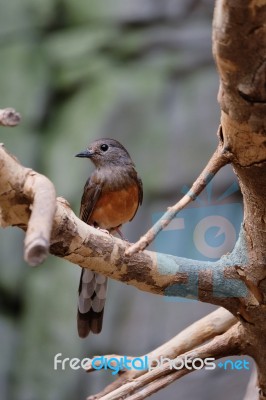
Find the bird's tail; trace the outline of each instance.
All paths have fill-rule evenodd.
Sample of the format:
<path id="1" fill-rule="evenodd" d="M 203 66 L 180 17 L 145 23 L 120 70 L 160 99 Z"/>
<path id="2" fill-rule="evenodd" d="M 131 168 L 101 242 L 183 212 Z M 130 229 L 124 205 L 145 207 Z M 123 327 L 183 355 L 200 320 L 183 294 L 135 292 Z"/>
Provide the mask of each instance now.
<path id="1" fill-rule="evenodd" d="M 103 317 L 107 291 L 107 284 L 108 278 L 104 276 L 87 269 L 82 268 L 79 287 L 79 295 L 77 319 L 77 323 L 78 333 L 81 338 L 85 338 L 90 332 L 97 334 L 101 332 L 102 328 Z"/>

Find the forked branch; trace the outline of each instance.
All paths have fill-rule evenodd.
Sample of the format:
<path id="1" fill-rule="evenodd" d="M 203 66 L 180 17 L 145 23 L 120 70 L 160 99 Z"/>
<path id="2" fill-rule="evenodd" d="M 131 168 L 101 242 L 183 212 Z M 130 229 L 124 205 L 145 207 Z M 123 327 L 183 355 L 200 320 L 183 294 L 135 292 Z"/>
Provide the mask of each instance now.
<path id="1" fill-rule="evenodd" d="M 198 359 L 204 360 L 209 357 L 217 359 L 231 355 L 237 355 L 242 354 L 241 340 L 242 332 L 242 328 L 241 324 L 237 323 L 223 334 L 215 337 L 215 338 L 206 344 L 200 346 L 179 356 L 174 362 L 175 365 L 183 365 L 183 367 L 178 369 L 173 368 L 173 360 L 168 360 L 157 368 L 152 369 L 134 379 L 133 379 L 121 386 L 105 395 L 90 396 L 87 400 L 91 400 L 99 398 L 102 400 L 118 400 L 125 397 L 131 400 L 140 400 L 145 398 L 156 392 L 166 386 L 185 375 L 186 375 L 196 369 L 194 368 L 186 368 L 185 360 L 190 360 L 193 365 L 193 360 Z"/>
<path id="2" fill-rule="evenodd" d="M 25 245 L 25 259 L 32 265 L 36 265 L 44 259 L 49 249 L 52 254 L 62 257 L 80 266 L 96 271 L 114 279 L 133 285 L 142 290 L 163 295 L 193 298 L 214 304 L 224 306 L 235 314 L 240 301 L 244 301 L 248 294 L 247 289 L 242 281 L 242 276 L 238 274 L 238 268 L 245 263 L 245 238 L 241 234 L 234 251 L 230 254 L 215 262 L 196 261 L 160 253 L 147 251 L 129 256 L 125 255 L 128 243 L 93 228 L 89 226 L 76 217 L 64 199 L 58 199 L 55 203 L 55 192 L 53 186 L 48 179 L 37 173 L 20 165 L 15 158 L 8 154 L 2 145 L 0 149 L 0 192 L 1 226 L 17 226 L 26 230 Z M 198 275 L 199 282 L 196 286 L 192 284 L 190 278 Z"/>
<path id="3" fill-rule="evenodd" d="M 236 323 L 237 319 L 229 312 L 223 308 L 220 308 L 192 324 L 170 340 L 149 353 L 147 355 L 149 364 L 156 359 L 160 359 L 160 357 L 172 359 L 172 360 L 204 343 L 218 335 L 225 333 L 228 329 Z M 128 370 L 121 373 L 118 378 L 99 393 L 91 398 L 96 398 L 100 399 L 104 396 L 110 393 L 144 374 L 147 371 L 133 370 Z M 96 359 L 95 357 L 88 366 L 87 372 L 91 372 L 95 371 L 92 365 L 94 359 L 94 363 Z M 104 356 L 108 359 L 115 357 L 119 358 L 119 356 Z"/>

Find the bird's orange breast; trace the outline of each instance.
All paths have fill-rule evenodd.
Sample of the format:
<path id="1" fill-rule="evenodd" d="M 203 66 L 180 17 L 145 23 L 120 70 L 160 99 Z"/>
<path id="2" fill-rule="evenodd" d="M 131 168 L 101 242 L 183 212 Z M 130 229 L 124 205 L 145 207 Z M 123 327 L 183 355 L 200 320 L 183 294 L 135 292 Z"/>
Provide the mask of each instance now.
<path id="1" fill-rule="evenodd" d="M 96 223 L 100 228 L 104 229 L 108 229 L 115 228 L 131 220 L 133 217 L 138 207 L 139 203 L 139 191 L 137 185 L 133 185 L 116 191 L 103 192 L 98 200 L 90 217 L 90 223 L 92 224 Z"/>

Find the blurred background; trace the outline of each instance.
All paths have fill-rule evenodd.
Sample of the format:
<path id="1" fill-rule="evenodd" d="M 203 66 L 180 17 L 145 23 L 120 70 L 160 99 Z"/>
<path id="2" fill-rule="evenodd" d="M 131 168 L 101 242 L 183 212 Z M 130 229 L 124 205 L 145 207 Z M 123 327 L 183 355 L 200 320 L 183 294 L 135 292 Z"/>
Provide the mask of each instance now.
<path id="1" fill-rule="evenodd" d="M 1 128 L 0 141 L 25 165 L 45 174 L 54 182 L 58 196 L 66 197 L 77 214 L 85 180 L 93 168 L 89 162 L 73 157 L 94 139 L 102 137 L 115 138 L 125 145 L 136 164 L 144 185 L 144 203 L 133 222 L 123 228 L 124 235 L 133 242 L 148 229 L 161 212 L 180 198 L 185 186 L 190 186 L 203 168 L 217 145 L 216 133 L 219 122 L 219 107 L 217 102 L 218 78 L 211 51 L 212 0 L 23 0 L 0 0 L 0 80 L 1 108 L 12 106 L 22 114 L 22 123 L 15 129 Z M 113 379 L 111 373 L 102 371 L 87 375 L 83 370 L 75 371 L 70 369 L 54 371 L 54 356 L 59 352 L 64 357 L 91 357 L 98 354 L 142 355 L 152 350 L 204 315 L 214 310 L 213 306 L 197 302 L 171 301 L 113 281 L 110 285 L 102 334 L 83 340 L 79 339 L 76 330 L 77 292 L 80 268 L 52 256 L 39 268 L 31 268 L 23 262 L 23 233 L 16 229 L 0 230 L 0 398 L 11 400 L 82 400 L 88 395 L 98 392 Z M 153 399 L 183 399 L 200 400 L 232 398 L 242 399 L 248 379 L 248 372 L 216 370 L 191 374 L 155 395 Z M 228 217 L 237 231 L 241 218 L 241 205 L 237 213 L 229 205 L 242 202 L 229 166 L 217 175 L 211 189 L 202 194 L 202 201 L 192 206 L 193 212 L 188 218 L 193 219 L 195 210 L 204 214 L 218 200 L 219 206 L 228 205 Z M 173 254 L 180 255 L 174 227 L 170 239 Z M 164 232 L 151 249 L 164 252 Z M 192 257 L 192 250 L 188 245 L 183 256 Z"/>

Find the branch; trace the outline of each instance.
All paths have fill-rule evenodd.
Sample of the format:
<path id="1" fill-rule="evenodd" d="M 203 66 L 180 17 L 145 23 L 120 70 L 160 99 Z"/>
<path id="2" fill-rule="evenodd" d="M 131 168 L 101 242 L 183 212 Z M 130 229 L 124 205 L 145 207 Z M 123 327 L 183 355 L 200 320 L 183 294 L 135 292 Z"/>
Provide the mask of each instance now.
<path id="1" fill-rule="evenodd" d="M 219 145 L 209 161 L 207 165 L 199 176 L 194 183 L 191 188 L 186 195 L 181 198 L 174 206 L 168 208 L 167 212 L 154 224 L 152 228 L 134 244 L 127 249 L 126 254 L 128 255 L 132 255 L 140 251 L 145 249 L 156 237 L 176 216 L 176 215 L 190 203 L 196 199 L 197 197 L 212 179 L 219 170 L 224 166 L 230 162 L 231 155 L 220 145 Z M 221 125 L 218 130 L 218 135 L 220 138 L 221 134 Z"/>
<path id="2" fill-rule="evenodd" d="M 103 400 L 118 400 L 125 397 L 131 400 L 140 400 L 147 397 L 185 375 L 195 370 L 196 369 L 189 369 L 184 366 L 182 369 L 176 370 L 171 367 L 171 359 L 159 367 L 148 371 L 143 375 L 129 382 L 109 393 L 100 397 Z M 227 356 L 241 354 L 242 350 L 241 345 L 242 327 L 239 323 L 230 328 L 225 334 L 216 337 L 211 341 L 199 347 L 195 350 L 189 351 L 176 359 L 175 363 L 189 359 L 192 361 L 197 358 L 204 360 L 205 358 L 212 357 L 216 359 Z M 92 400 L 99 397 L 92 396 L 87 399 Z"/>
<path id="3" fill-rule="evenodd" d="M 218 308 L 218 309 L 207 315 L 189 326 L 179 333 L 174 337 L 146 355 L 151 360 L 161 356 L 173 359 L 182 354 L 196 347 L 210 339 L 225 332 L 235 324 L 237 320 L 232 314 L 223 308 Z M 131 371 L 134 373 L 126 372 L 122 375 L 123 381 L 125 381 L 125 376 L 129 374 L 130 378 L 142 375 L 142 371 Z M 87 373 L 95 371 L 92 365 L 93 358 L 88 365 Z M 116 357 L 116 355 L 107 355 L 104 357 L 109 358 Z M 97 358 L 98 356 L 93 357 Z"/>
<path id="4" fill-rule="evenodd" d="M 3 144 L 0 144 L 0 220 L 1 227 L 17 225 L 25 230 L 27 228 L 25 239 L 24 258 L 30 265 L 35 266 L 43 262 L 49 252 L 51 232 L 56 206 L 56 196 L 54 186 L 46 177 L 20 165 L 17 160 L 6 151 Z"/>
<path id="5" fill-rule="evenodd" d="M 21 119 L 20 114 L 16 112 L 13 108 L 7 108 L 5 109 L 0 109 L 0 125 L 4 126 L 13 127 L 19 124 L 19 123 Z"/>
<path id="6" fill-rule="evenodd" d="M 167 342 L 157 348 L 146 355 L 148 358 L 150 364 L 154 359 L 158 359 L 162 356 L 166 358 L 174 359 L 183 353 L 187 352 L 218 335 L 222 334 L 235 324 L 236 318 L 229 312 L 223 308 L 220 308 L 192 324 Z M 119 377 L 93 398 L 99 398 L 111 392 L 117 388 L 142 375 L 146 372 L 144 371 L 131 370 L 123 372 Z M 93 358 L 88 366 L 87 372 L 91 372 L 95 371 L 92 366 Z M 113 355 L 109 356 L 107 354 L 106 358 L 117 357 Z"/>
<path id="7" fill-rule="evenodd" d="M 32 267 L 38 265 L 44 261 L 49 253 L 50 241 L 53 220 L 56 208 L 56 193 L 53 184 L 45 176 L 38 174 L 33 171 L 29 171 L 24 185 L 24 189 L 32 204 L 30 217 L 25 238 L 24 257 L 25 261 L 29 263 Z"/>
<path id="8" fill-rule="evenodd" d="M 73 263 L 100 273 L 117 280 L 133 285 L 142 290 L 167 296 L 176 296 L 195 299 L 226 307 L 236 315 L 241 301 L 249 298 L 252 305 L 253 298 L 246 285 L 242 282 L 243 276 L 237 272 L 246 264 L 245 236 L 241 235 L 233 252 L 226 255 L 216 262 L 207 262 L 192 260 L 154 252 L 146 251 L 130 257 L 124 254 L 129 244 L 102 232 L 86 224 L 76 217 L 65 200 L 61 198 L 57 198 L 55 215 L 55 193 L 52 184 L 44 177 L 31 170 L 20 165 L 15 158 L 8 154 L 2 145 L 0 149 L 0 192 L 1 226 L 17 226 L 27 231 L 25 241 L 25 258 L 32 265 L 36 265 L 44 259 L 48 250 L 50 237 L 50 253 L 65 258 Z"/>

